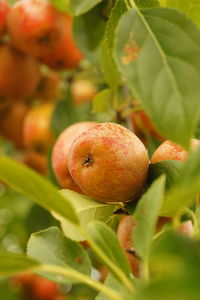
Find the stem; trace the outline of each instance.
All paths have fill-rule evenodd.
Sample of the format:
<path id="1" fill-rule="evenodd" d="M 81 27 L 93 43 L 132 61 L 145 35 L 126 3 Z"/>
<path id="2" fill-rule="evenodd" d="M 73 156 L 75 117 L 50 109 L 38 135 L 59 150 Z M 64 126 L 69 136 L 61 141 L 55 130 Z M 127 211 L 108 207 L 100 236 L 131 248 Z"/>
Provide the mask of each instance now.
<path id="1" fill-rule="evenodd" d="M 75 270 L 70 268 L 68 269 L 59 266 L 51 265 L 42 265 L 39 270 L 47 272 L 61 275 L 69 277 L 69 278 L 77 280 L 93 288 L 99 292 L 101 292 L 110 299 L 113 300 L 124 300 L 120 295 L 120 294 L 113 290 L 114 289 L 109 288 L 103 284 L 90 278 L 90 277 L 84 274 L 80 273 Z"/>
<path id="2" fill-rule="evenodd" d="M 128 0 L 124 0 L 126 6 L 129 11 L 131 8 L 130 4 L 129 6 L 129 1 Z"/>
<path id="3" fill-rule="evenodd" d="M 142 264 L 141 278 L 147 283 L 149 279 L 149 268 L 148 259 L 145 259 Z"/>
<path id="4" fill-rule="evenodd" d="M 132 283 L 121 270 L 121 269 L 112 262 L 99 247 L 86 231 L 82 230 L 82 234 L 83 234 L 90 245 L 91 247 L 95 252 L 110 269 L 118 278 L 126 287 L 130 292 L 134 292 L 134 288 L 132 284 Z"/>
<path id="5" fill-rule="evenodd" d="M 135 0 L 129 0 L 131 7 L 132 8 L 136 8 L 137 7 L 134 1 Z"/>

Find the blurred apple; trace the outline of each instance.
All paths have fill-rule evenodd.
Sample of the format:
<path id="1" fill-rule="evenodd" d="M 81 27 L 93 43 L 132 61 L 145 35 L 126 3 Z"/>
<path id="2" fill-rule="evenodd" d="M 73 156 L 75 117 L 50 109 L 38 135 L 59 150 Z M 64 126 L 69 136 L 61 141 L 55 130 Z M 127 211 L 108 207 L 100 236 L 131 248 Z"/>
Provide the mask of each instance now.
<path id="1" fill-rule="evenodd" d="M 56 106 L 52 103 L 44 103 L 46 104 L 41 104 L 31 108 L 25 119 L 23 131 L 24 143 L 27 148 L 35 150 L 39 152 L 43 152 L 47 151 L 49 147 L 53 144 L 54 138 L 53 131 L 52 133 L 51 126 L 51 120 L 53 112 Z"/>

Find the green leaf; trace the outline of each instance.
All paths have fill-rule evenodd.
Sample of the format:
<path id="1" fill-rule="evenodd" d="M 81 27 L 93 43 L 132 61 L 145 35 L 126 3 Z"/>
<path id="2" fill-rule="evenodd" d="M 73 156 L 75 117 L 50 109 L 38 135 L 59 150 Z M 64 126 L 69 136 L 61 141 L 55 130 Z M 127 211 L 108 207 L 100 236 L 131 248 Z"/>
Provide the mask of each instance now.
<path id="1" fill-rule="evenodd" d="M 75 18 L 74 21 L 73 25 L 74 37 L 76 43 L 78 47 L 85 56 L 90 62 L 96 66 L 99 66 L 99 60 L 100 50 L 99 46 L 104 34 L 105 23 L 104 19 L 99 17 L 102 13 L 103 6 L 101 3 L 88 12 L 82 15 Z"/>
<path id="2" fill-rule="evenodd" d="M 105 280 L 104 284 L 108 287 L 112 288 L 113 290 L 118 291 L 125 299 L 125 297 L 127 293 L 127 291 L 125 287 L 121 284 L 120 283 L 111 273 L 109 273 Z M 99 293 L 95 299 L 96 300 L 111 300 L 102 293 L 100 293 L 100 295 Z"/>
<path id="3" fill-rule="evenodd" d="M 71 3 L 70 3 L 72 11 L 75 16 L 78 16 L 84 13 L 85 13 L 90 10 L 99 3 L 103 1 L 101 0 L 71 0 Z"/>
<path id="4" fill-rule="evenodd" d="M 0 276 L 9 276 L 20 272 L 29 271 L 37 269 L 40 265 L 40 263 L 33 259 L 29 258 L 22 254 L 13 253 L 0 251 Z"/>
<path id="5" fill-rule="evenodd" d="M 196 125 L 196 120 L 200 104 L 199 100 L 200 90 L 200 32 L 194 24 L 182 14 L 176 10 L 164 8 L 142 9 L 133 9 L 123 15 L 117 27 L 115 45 L 115 60 L 120 70 L 125 77 L 129 86 L 138 99 L 140 99 L 158 130 L 170 139 L 189 149 L 190 140 Z"/>
<path id="6" fill-rule="evenodd" d="M 181 10 L 189 17 L 198 25 L 200 25 L 200 4 L 199 0 L 166 0 L 167 4 L 167 6 L 176 8 Z"/>
<path id="7" fill-rule="evenodd" d="M 0 157 L 0 179 L 7 183 L 11 187 L 18 192 L 27 197 L 39 205 L 50 211 L 52 210 L 63 217 L 67 219 L 74 224 L 78 226 L 79 221 L 74 209 L 70 202 L 67 199 L 57 192 L 56 188 L 46 179 L 42 176 L 37 173 L 26 166 L 11 159 L 7 157 Z"/>
<path id="8" fill-rule="evenodd" d="M 115 233 L 108 226 L 101 222 L 97 221 L 92 221 L 94 222 L 89 223 L 87 227 L 87 231 L 90 236 L 104 253 L 116 266 L 120 268 L 123 273 L 129 278 L 130 276 L 130 269 L 124 252 L 120 245 L 120 244 Z"/>
<path id="9" fill-rule="evenodd" d="M 104 222 L 110 226 L 115 225 L 116 221 L 119 220 L 117 216 L 113 215 L 113 212 L 119 209 L 119 205 L 107 204 L 98 202 L 84 195 L 79 194 L 69 190 L 62 190 L 61 192 L 62 196 L 66 197 L 70 202 L 79 218 L 82 228 L 85 228 L 88 223 L 92 221 L 97 220 Z M 59 215 L 59 217 L 56 213 L 55 217 L 61 222 L 61 226 L 63 231 L 66 236 L 73 240 L 78 241 L 85 240 L 84 236 L 77 229 L 77 227 Z"/>
<path id="10" fill-rule="evenodd" d="M 159 2 L 156 0 L 134 0 L 135 4 L 140 8 L 146 8 L 153 7 L 157 7 L 159 6 Z"/>
<path id="11" fill-rule="evenodd" d="M 104 112 L 108 112 L 111 108 L 112 95 L 112 91 L 109 89 L 105 89 L 97 94 L 93 99 L 92 104 L 92 111 L 93 113 Z"/>
<path id="12" fill-rule="evenodd" d="M 126 5 L 124 0 L 116 0 L 115 4 L 110 13 L 109 18 L 106 24 L 105 31 L 104 40 L 102 44 L 101 53 L 101 64 L 106 80 L 111 88 L 116 88 L 119 82 L 120 77 L 118 69 L 116 64 L 113 58 L 114 38 L 115 38 L 115 30 L 120 18 L 127 10 Z"/>
<path id="13" fill-rule="evenodd" d="M 100 59 L 101 67 L 106 81 L 110 88 L 114 91 L 117 89 L 120 79 L 120 75 L 115 63 L 112 57 L 110 56 L 106 47 L 107 47 L 105 40 L 106 39 L 104 39 L 101 46 Z"/>
<path id="14" fill-rule="evenodd" d="M 67 13 L 71 13 L 70 6 L 70 0 L 49 0 L 55 8 L 59 11 Z"/>
<path id="15" fill-rule="evenodd" d="M 32 234 L 30 238 L 28 243 L 27 250 L 28 255 L 36 259 L 44 264 L 60 266 L 66 268 L 71 268 L 86 275 L 90 275 L 91 271 L 91 263 L 88 255 L 86 251 L 84 251 L 83 247 L 77 243 L 63 236 L 59 229 L 56 227 L 51 227 L 47 229 L 33 234 Z M 42 273 L 42 275 L 52 280 L 56 281 L 60 283 L 66 284 L 66 279 L 59 275 Z M 70 282 L 76 282 L 78 281 L 70 280 Z"/>
<path id="16" fill-rule="evenodd" d="M 189 158 L 185 163 L 180 173 L 179 179 L 174 187 L 175 188 L 170 189 L 164 201 L 163 206 L 161 211 L 161 215 L 168 216 L 172 216 L 176 214 L 180 209 L 190 205 L 194 202 L 195 198 L 200 191 L 200 148 L 199 148 L 192 153 Z"/>
<path id="17" fill-rule="evenodd" d="M 132 236 L 133 244 L 137 254 L 142 258 L 145 259 L 149 256 L 150 247 L 152 242 L 152 238 L 154 234 L 157 221 L 163 200 L 164 195 L 165 183 L 165 178 L 166 177 L 162 176 L 156 180 L 142 197 L 139 202 L 136 209 L 134 216 L 136 222 L 136 226 Z"/>
<path id="18" fill-rule="evenodd" d="M 160 161 L 162 162 L 154 163 L 149 165 L 149 172 L 148 179 L 150 183 L 152 182 L 161 175 L 164 174 L 166 178 L 166 189 L 168 189 L 172 188 L 179 178 L 180 177 L 180 173 L 182 169 L 183 165 L 183 163 L 178 161 Z"/>

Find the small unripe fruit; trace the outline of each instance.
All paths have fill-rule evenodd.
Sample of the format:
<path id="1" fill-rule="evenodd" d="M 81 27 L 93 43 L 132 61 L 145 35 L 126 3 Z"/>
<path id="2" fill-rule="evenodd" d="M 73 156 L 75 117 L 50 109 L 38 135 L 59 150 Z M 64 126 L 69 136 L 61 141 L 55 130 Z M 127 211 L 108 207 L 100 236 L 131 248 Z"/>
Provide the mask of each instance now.
<path id="1" fill-rule="evenodd" d="M 53 149 L 52 154 L 52 166 L 56 177 L 61 187 L 69 189 L 77 192 L 82 193 L 81 189 L 79 188 L 72 178 L 69 172 L 68 167 L 67 159 L 68 157 L 70 148 L 74 140 L 78 135 L 87 130 L 93 126 L 97 124 L 98 123 L 92 122 L 80 122 L 72 125 L 67 128 L 61 133 L 56 142 Z"/>
<path id="2" fill-rule="evenodd" d="M 9 109 L 1 116 L 0 123 L 0 134 L 11 141 L 17 149 L 22 149 L 24 148 L 23 135 L 23 128 L 24 120 L 29 110 L 29 108 L 25 103 L 21 102 L 17 102 L 17 103 L 10 105 Z"/>
<path id="3" fill-rule="evenodd" d="M 56 46 L 60 39 L 62 34 L 62 22 L 60 22 L 59 14 L 56 10 L 48 1 L 44 0 L 27 0 L 23 1 L 17 1 L 10 11 L 8 18 L 8 31 L 11 38 L 11 41 L 14 46 L 23 52 L 35 56 L 40 56 L 48 53 Z"/>
<path id="4" fill-rule="evenodd" d="M 192 237 L 194 233 L 194 230 L 193 225 L 191 220 L 187 220 L 189 221 L 182 222 L 178 227 L 176 230 L 177 230 L 177 232 L 183 235 L 190 237 Z"/>
<path id="5" fill-rule="evenodd" d="M 7 0 L 0 0 L 0 37 L 5 33 L 6 27 L 6 23 L 8 15 L 10 8 L 9 4 L 8 4 Z"/>
<path id="6" fill-rule="evenodd" d="M 95 126 L 78 136 L 73 143 L 69 152 L 68 163 L 70 174 L 74 180 L 85 194 L 103 202 L 117 202 L 133 200 L 141 194 L 145 186 L 147 177 L 149 164 L 147 152 L 142 142 L 129 130 L 115 123 L 103 123 Z"/>
<path id="7" fill-rule="evenodd" d="M 52 144 L 54 140 L 54 137 L 50 125 L 51 127 L 51 120 L 52 116 L 55 106 L 53 103 L 45 103 L 47 104 L 42 104 L 32 108 L 31 109 L 27 115 L 24 122 L 24 127 L 23 131 L 24 141 L 25 146 L 30 149 L 33 149 L 40 152 L 45 152 Z"/>
<path id="8" fill-rule="evenodd" d="M 12 47 L 8 44 L 1 44 L 0 47 L 0 97 L 11 98 L 26 98 L 32 95 L 36 88 L 39 82 L 40 76 L 40 72 L 39 65 L 38 61 L 34 58 L 30 56 L 21 53 L 17 50 Z"/>
<path id="9" fill-rule="evenodd" d="M 181 146 L 168 140 L 164 142 L 154 151 L 151 161 L 153 163 L 154 163 L 166 160 L 174 160 L 182 162 L 184 162 L 187 160 L 188 156 L 188 152 Z M 200 140 L 194 139 L 192 139 L 191 142 L 191 146 L 192 150 L 195 150 L 200 144 Z"/>
<path id="10" fill-rule="evenodd" d="M 83 56 L 77 47 L 73 39 L 72 26 L 72 18 L 65 14 L 60 14 L 60 18 L 62 19 L 62 23 L 63 33 L 62 37 L 59 43 L 58 44 L 48 55 L 42 56 L 42 62 L 49 66 L 51 68 L 57 70 L 72 69 L 76 67 L 82 58 Z"/>
<path id="11" fill-rule="evenodd" d="M 123 249 L 125 250 L 126 254 L 128 260 L 132 271 L 134 275 L 138 277 L 139 275 L 139 263 L 138 259 L 135 254 L 134 251 L 132 243 L 132 238 L 136 224 L 136 223 L 133 217 L 129 215 L 127 215 L 122 217 L 119 223 L 117 231 L 117 236 L 120 243 Z"/>

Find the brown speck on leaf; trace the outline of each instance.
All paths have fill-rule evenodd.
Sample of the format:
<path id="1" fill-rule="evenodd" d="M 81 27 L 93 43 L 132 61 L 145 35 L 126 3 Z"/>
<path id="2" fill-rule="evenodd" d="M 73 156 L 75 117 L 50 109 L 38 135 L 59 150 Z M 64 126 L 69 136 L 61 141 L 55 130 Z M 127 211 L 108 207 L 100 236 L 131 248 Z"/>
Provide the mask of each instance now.
<path id="1" fill-rule="evenodd" d="M 77 256 L 76 261 L 78 264 L 82 264 L 83 263 L 82 258 L 78 257 Z"/>
<path id="2" fill-rule="evenodd" d="M 127 65 L 132 62 L 136 60 L 139 53 L 141 49 L 135 40 L 131 37 L 129 37 L 129 42 L 125 45 L 124 50 L 124 56 L 122 58 L 122 63 L 125 65 Z"/>

